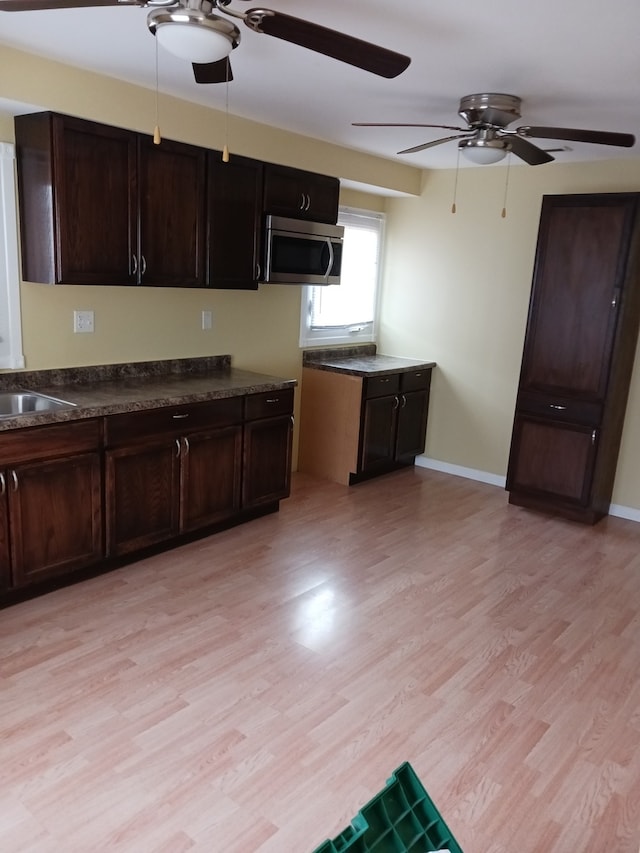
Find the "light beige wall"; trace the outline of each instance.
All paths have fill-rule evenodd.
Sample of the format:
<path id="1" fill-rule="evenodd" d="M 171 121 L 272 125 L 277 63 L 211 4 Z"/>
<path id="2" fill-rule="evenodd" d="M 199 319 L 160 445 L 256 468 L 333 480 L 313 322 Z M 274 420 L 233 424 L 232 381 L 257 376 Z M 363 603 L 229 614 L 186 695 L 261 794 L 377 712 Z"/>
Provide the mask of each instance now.
<path id="1" fill-rule="evenodd" d="M 451 213 L 455 174 L 453 169 L 426 174 L 424 190 L 420 198 L 388 200 L 387 243 L 379 350 L 383 353 L 435 360 L 438 364 L 433 381 L 426 454 L 437 460 L 501 476 L 505 476 L 530 290 L 540 208 L 543 193 L 640 191 L 640 159 L 536 167 L 518 166 L 510 168 L 506 219 L 501 219 L 507 167 L 464 168 L 458 175 L 456 214 Z M 640 366 L 635 367 L 613 500 L 619 504 L 640 509 Z"/>

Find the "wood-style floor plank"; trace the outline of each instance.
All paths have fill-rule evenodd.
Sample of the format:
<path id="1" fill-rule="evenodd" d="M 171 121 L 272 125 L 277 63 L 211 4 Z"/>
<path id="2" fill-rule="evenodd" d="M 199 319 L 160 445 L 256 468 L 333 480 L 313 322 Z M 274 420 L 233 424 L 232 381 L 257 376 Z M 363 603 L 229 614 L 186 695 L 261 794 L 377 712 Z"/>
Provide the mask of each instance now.
<path id="1" fill-rule="evenodd" d="M 402 762 L 410 761 L 466 853 L 638 853 L 640 835 L 640 525 L 611 517 L 591 528 L 509 506 L 503 490 L 434 472 L 410 468 L 351 488 L 299 475 L 279 513 L 0 611 L 0 850 L 5 853 L 84 853 L 89 851 L 253 853 L 307 853 L 342 830 Z"/>

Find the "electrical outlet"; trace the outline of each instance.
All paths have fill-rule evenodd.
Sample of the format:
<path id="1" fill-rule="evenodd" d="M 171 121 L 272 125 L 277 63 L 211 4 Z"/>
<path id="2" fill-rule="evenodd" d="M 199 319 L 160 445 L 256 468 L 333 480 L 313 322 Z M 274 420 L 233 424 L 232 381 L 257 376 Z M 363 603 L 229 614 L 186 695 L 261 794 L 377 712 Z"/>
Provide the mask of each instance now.
<path id="1" fill-rule="evenodd" d="M 208 310 L 202 310 L 202 330 L 212 330 L 212 311 Z"/>
<path id="2" fill-rule="evenodd" d="M 90 310 L 78 311 L 80 310 L 74 310 L 74 333 L 94 333 L 94 311 Z"/>

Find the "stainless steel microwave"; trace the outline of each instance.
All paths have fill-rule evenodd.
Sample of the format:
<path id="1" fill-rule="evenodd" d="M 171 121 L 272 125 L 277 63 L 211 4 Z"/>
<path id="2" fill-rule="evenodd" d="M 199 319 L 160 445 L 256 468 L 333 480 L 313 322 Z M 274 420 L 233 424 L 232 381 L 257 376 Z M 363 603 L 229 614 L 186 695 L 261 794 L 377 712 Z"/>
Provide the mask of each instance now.
<path id="1" fill-rule="evenodd" d="M 319 285 L 335 285 L 340 283 L 344 226 L 339 226 L 268 215 L 266 221 L 265 274 L 263 281 L 278 284 Z"/>

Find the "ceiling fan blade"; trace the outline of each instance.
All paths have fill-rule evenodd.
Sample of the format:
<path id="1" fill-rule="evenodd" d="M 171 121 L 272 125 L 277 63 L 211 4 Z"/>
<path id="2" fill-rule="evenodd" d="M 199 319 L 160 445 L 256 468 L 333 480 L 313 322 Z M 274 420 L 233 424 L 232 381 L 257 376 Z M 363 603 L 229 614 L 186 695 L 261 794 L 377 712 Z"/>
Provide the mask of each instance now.
<path id="1" fill-rule="evenodd" d="M 0 11 L 35 11 L 55 9 L 108 6 L 131 5 L 142 5 L 144 0 L 103 0 L 0 0 Z"/>
<path id="2" fill-rule="evenodd" d="M 245 23 L 254 31 L 270 35 L 357 67 L 386 78 L 394 78 L 403 72 L 411 62 L 410 58 L 401 54 L 328 28 L 295 17 L 265 9 L 250 9 L 244 17 Z"/>
<path id="3" fill-rule="evenodd" d="M 441 138 L 396 152 L 399 154 L 404 154 L 415 153 L 453 140 L 473 138 L 473 135 L 454 135 Z"/>
<path id="4" fill-rule="evenodd" d="M 530 165 L 540 165 L 554 161 L 555 158 L 535 145 L 529 142 L 521 136 L 514 134 L 506 134 L 500 136 L 507 139 L 511 150 L 514 154 Z"/>
<path id="5" fill-rule="evenodd" d="M 192 63 L 195 81 L 200 84 L 207 84 L 222 83 L 233 80 L 233 75 L 229 58 L 225 57 L 215 62 L 207 63 Z"/>
<path id="6" fill-rule="evenodd" d="M 407 123 L 385 123 L 363 122 L 352 122 L 352 126 L 373 127 L 409 127 L 432 128 L 436 128 L 466 132 L 467 129 L 454 126 L 435 124 Z"/>
<path id="7" fill-rule="evenodd" d="M 552 139 L 609 145 L 624 147 L 632 147 L 635 143 L 635 135 L 625 133 L 554 127 L 524 126 L 516 129 L 518 134 L 525 137 Z"/>

